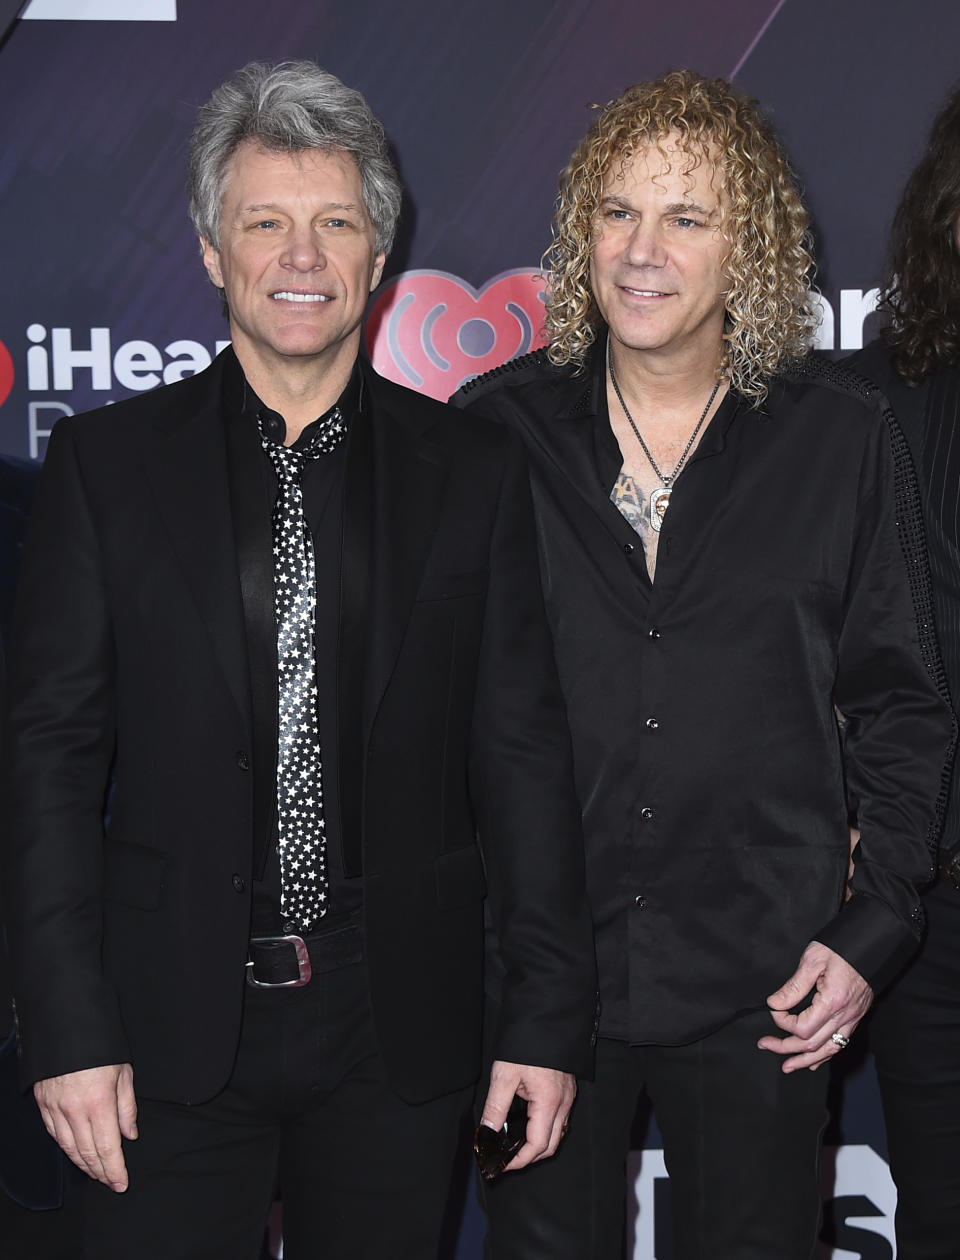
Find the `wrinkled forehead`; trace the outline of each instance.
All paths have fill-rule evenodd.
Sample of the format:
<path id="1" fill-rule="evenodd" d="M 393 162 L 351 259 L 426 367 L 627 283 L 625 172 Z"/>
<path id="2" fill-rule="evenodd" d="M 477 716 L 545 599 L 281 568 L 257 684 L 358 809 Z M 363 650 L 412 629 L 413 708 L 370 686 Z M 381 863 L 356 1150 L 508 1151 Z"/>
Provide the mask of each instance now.
<path id="1" fill-rule="evenodd" d="M 711 190 L 722 204 L 726 198 L 726 180 L 720 165 L 716 146 L 709 136 L 694 138 L 675 131 L 669 131 L 650 136 L 641 136 L 612 155 L 605 172 L 603 183 L 605 192 L 629 179 L 658 182 L 668 177 L 679 177 L 689 189 L 697 188 Z"/>

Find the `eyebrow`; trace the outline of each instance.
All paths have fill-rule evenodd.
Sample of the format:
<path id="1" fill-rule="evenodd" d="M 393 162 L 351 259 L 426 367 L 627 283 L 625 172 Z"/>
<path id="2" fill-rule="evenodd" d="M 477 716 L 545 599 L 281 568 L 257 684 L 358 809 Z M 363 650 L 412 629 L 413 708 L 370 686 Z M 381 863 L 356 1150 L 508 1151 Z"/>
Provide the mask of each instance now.
<path id="1" fill-rule="evenodd" d="M 719 209 L 719 204 L 710 209 L 693 202 L 673 202 L 662 208 L 662 213 L 666 215 L 673 215 L 689 213 L 698 213 L 705 216 L 709 216 Z M 602 199 L 600 205 L 613 205 L 627 209 L 634 209 L 629 200 L 615 194 L 607 194 Z"/>
<path id="2" fill-rule="evenodd" d="M 347 211 L 356 212 L 360 210 L 360 204 L 354 203 L 327 202 L 321 208 L 320 213 L 332 211 Z M 245 206 L 242 213 L 257 213 L 266 211 L 277 212 L 283 212 L 284 207 L 275 203 L 260 203 Z"/>
<path id="3" fill-rule="evenodd" d="M 682 214 L 692 212 L 707 216 L 713 213 L 720 205 L 715 206 L 711 209 L 692 202 L 678 202 L 670 204 L 666 207 L 664 212 L 668 214 Z"/>

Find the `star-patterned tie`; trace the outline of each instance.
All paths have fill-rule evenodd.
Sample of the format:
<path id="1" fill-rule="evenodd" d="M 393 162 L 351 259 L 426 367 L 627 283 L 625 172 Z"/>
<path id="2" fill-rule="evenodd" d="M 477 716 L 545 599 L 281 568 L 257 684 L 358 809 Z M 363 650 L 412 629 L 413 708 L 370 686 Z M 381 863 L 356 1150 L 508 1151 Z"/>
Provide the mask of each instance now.
<path id="1" fill-rule="evenodd" d="M 308 447 L 297 451 L 266 438 L 261 425 L 261 444 L 273 463 L 279 482 L 279 492 L 273 515 L 273 528 L 279 700 L 277 779 L 277 808 L 281 879 L 281 914 L 284 921 L 291 921 L 307 932 L 326 912 L 327 886 L 320 743 L 316 711 L 317 695 L 313 646 L 316 596 L 314 549 L 304 514 L 301 481 L 308 460 L 333 451 L 346 435 L 346 425 L 338 406 L 333 409 L 318 427 Z"/>

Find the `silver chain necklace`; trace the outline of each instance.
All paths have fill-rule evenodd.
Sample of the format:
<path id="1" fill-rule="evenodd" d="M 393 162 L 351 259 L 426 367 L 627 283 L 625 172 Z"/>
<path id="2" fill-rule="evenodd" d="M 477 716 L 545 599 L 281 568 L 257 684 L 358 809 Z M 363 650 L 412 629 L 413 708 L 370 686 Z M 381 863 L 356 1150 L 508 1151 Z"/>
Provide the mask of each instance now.
<path id="1" fill-rule="evenodd" d="M 681 470 L 712 405 L 720 386 L 720 379 L 716 382 L 699 419 L 672 473 L 664 474 L 657 465 L 626 404 L 618 384 L 614 370 L 608 341 L 607 350 L 607 366 L 613 388 L 622 409 L 644 453 L 661 485 L 650 495 L 649 508 L 650 524 L 655 531 L 660 532 L 674 483 Z"/>

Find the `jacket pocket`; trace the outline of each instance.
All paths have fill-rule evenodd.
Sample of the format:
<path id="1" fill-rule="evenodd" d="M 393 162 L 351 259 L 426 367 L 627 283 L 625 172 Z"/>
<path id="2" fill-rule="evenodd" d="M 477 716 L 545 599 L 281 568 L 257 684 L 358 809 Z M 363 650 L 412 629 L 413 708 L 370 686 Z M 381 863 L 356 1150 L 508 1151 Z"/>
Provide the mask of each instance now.
<path id="1" fill-rule="evenodd" d="M 486 590 L 488 579 L 488 569 L 446 574 L 429 574 L 424 576 L 416 596 L 416 601 L 427 601 L 452 599 L 466 596 L 483 594 Z"/>

